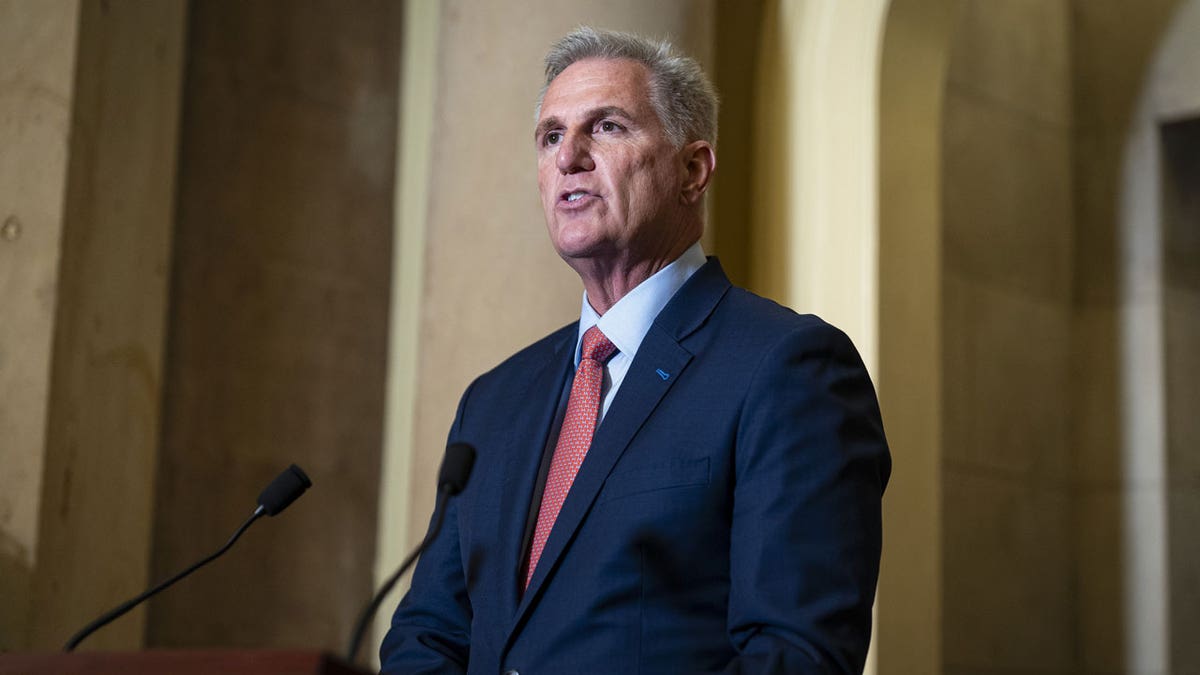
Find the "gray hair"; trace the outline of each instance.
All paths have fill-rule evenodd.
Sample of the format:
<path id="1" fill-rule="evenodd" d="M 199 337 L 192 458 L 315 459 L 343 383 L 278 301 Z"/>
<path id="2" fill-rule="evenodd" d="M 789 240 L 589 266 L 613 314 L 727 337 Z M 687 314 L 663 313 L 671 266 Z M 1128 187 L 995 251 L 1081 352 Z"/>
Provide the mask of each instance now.
<path id="1" fill-rule="evenodd" d="M 633 60 L 646 66 L 650 72 L 650 102 L 670 142 L 677 147 L 696 140 L 704 140 L 716 145 L 717 135 L 718 96 L 711 82 L 695 60 L 677 52 L 669 41 L 653 40 L 629 33 L 601 30 L 583 26 L 562 38 L 550 50 L 545 58 L 545 80 L 538 98 L 536 117 L 540 118 L 542 102 L 551 82 L 572 64 L 589 58 Z"/>

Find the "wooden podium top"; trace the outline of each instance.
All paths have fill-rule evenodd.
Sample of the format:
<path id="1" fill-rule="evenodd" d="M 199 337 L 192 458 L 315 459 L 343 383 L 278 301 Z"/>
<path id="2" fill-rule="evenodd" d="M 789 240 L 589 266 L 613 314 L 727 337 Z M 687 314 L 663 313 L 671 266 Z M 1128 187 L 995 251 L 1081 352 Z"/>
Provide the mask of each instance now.
<path id="1" fill-rule="evenodd" d="M 218 673 L 232 675 L 369 675 L 366 671 L 329 654 L 312 650 L 152 650 L 137 652 L 85 652 L 66 654 L 0 654 L 0 675 L 134 675 L 141 673 L 180 675 L 210 675 Z"/>

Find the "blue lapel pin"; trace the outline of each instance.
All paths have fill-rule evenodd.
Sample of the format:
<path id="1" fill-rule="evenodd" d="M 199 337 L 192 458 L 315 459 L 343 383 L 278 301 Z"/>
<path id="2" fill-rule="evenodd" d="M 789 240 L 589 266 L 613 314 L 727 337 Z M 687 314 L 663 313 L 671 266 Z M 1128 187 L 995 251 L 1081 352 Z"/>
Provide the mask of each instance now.
<path id="1" fill-rule="evenodd" d="M 656 372 L 661 378 L 664 381 L 669 380 L 670 374 L 666 372 L 661 369 L 656 369 L 655 373 Z"/>

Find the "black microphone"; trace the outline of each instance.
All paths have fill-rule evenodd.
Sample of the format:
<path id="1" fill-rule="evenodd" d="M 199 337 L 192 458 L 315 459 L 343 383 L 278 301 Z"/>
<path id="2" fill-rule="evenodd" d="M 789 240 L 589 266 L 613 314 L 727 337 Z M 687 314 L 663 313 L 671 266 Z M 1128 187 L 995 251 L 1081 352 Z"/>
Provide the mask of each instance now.
<path id="1" fill-rule="evenodd" d="M 454 496 L 460 493 L 465 487 L 470 475 L 476 456 L 474 448 L 468 444 L 462 443 L 455 443 L 448 446 L 439 472 L 438 483 L 439 490 L 443 490 L 450 496 Z"/>
<path id="2" fill-rule="evenodd" d="M 258 504 L 260 509 L 272 517 L 280 513 L 296 499 L 302 495 L 312 484 L 306 474 L 296 465 L 292 464 L 275 478 L 258 496 Z"/>
<path id="3" fill-rule="evenodd" d="M 459 494 L 465 487 L 474 464 L 476 453 L 471 445 L 464 443 L 453 443 L 447 447 L 438 476 L 438 493 L 435 509 L 434 521 L 423 540 L 409 555 L 395 572 L 389 577 L 375 594 L 359 616 L 347 650 L 346 661 L 353 663 L 366 630 L 383 599 L 390 592 L 404 572 L 408 570 L 421 554 L 432 542 L 440 531 L 449 497 Z"/>
<path id="4" fill-rule="evenodd" d="M 263 515 L 276 516 L 313 485 L 306 474 L 297 465 L 293 464 L 273 480 L 259 495 L 257 507 L 251 515 L 219 550 L 177 574 L 116 607 L 87 625 L 73 636 L 64 646 L 64 652 L 73 651 L 82 641 L 94 632 L 123 615 L 142 602 L 175 583 L 225 553 L 240 537 L 253 522 Z"/>

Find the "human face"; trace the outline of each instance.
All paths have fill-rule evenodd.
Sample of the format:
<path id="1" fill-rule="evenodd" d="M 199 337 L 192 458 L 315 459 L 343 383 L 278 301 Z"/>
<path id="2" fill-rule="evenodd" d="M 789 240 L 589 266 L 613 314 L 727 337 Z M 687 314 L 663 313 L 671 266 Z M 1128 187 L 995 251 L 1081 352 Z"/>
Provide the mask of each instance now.
<path id="1" fill-rule="evenodd" d="M 690 235 L 682 231 L 680 191 L 685 172 L 678 150 L 669 142 L 650 101 L 649 72 L 645 66 L 632 60 L 585 59 L 569 66 L 552 81 L 544 96 L 535 135 L 538 161 L 539 188 L 550 237 L 557 252 L 578 271 L 588 261 L 601 264 L 636 265 L 681 252 L 678 241 Z"/>

